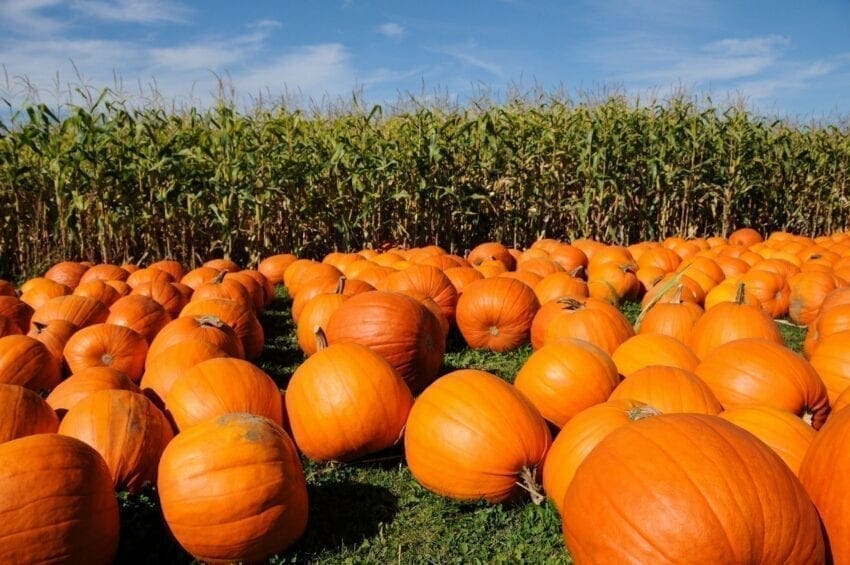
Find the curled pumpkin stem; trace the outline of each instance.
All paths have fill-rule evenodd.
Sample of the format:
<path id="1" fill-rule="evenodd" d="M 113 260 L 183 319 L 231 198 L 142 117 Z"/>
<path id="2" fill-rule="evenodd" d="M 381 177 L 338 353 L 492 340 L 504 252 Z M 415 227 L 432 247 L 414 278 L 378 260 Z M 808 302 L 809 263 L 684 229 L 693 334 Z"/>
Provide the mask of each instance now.
<path id="1" fill-rule="evenodd" d="M 515 482 L 518 486 L 529 493 L 531 500 L 534 504 L 539 506 L 545 501 L 546 497 L 536 480 L 536 467 L 523 467 L 518 476 L 519 480 Z"/>

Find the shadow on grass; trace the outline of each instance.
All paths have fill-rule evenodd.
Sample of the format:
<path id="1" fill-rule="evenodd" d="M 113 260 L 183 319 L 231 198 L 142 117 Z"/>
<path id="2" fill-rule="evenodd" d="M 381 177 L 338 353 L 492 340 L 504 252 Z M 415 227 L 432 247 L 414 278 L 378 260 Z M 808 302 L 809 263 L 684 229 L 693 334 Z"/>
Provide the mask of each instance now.
<path id="1" fill-rule="evenodd" d="M 356 547 L 365 540 L 380 534 L 383 525 L 392 522 L 399 510 L 398 498 L 384 487 L 354 481 L 346 479 L 342 481 L 309 486 L 310 508 L 310 517 L 306 533 L 293 549 L 300 556 L 317 555 L 326 551 L 336 552 L 343 547 Z"/>

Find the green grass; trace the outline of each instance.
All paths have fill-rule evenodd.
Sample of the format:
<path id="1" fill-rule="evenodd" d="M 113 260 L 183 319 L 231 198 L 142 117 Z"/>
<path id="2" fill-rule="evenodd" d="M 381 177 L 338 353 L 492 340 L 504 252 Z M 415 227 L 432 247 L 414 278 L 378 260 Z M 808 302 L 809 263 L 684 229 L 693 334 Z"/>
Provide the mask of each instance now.
<path id="1" fill-rule="evenodd" d="M 567 563 L 571 560 L 562 540 L 560 516 L 549 501 L 538 507 L 527 500 L 510 505 L 492 505 L 485 503 L 458 503 L 430 493 L 414 480 L 404 463 L 401 446 L 352 464 L 320 464 L 303 460 L 310 500 L 310 517 L 306 533 L 289 552 L 271 559 L 273 563 L 299 562 L 344 563 L 430 562 L 435 563 L 504 562 Z M 119 494 L 122 522 L 121 543 L 116 563 L 188 563 L 192 559 L 171 538 L 161 518 L 154 488 L 135 495 Z M 281 295 L 263 315 L 267 346 L 257 363 L 283 387 L 304 358 L 296 343 L 287 299 Z M 475 368 L 490 371 L 510 382 L 531 353 L 530 345 L 506 354 L 469 350 L 458 335 L 453 333 L 450 338 L 442 372 L 463 368 Z M 805 334 L 804 329 L 780 323 L 780 328 L 790 348 L 799 351 Z M 627 303 L 621 308 L 632 322 L 641 309 L 637 303 Z"/>

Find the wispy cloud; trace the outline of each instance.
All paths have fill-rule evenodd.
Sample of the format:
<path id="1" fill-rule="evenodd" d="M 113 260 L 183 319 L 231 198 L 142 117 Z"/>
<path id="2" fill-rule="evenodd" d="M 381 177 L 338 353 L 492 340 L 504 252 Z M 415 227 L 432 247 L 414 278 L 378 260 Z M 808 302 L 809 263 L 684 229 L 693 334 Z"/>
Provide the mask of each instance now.
<path id="1" fill-rule="evenodd" d="M 177 2 L 158 0 L 74 0 L 71 5 L 72 9 L 83 14 L 102 20 L 129 23 L 158 23 L 162 22 L 179 23 L 186 22 L 191 10 Z"/>
<path id="2" fill-rule="evenodd" d="M 393 22 L 387 22 L 378 26 L 377 31 L 386 37 L 394 39 L 400 38 L 405 35 L 406 31 L 404 27 L 397 23 Z"/>
<path id="3" fill-rule="evenodd" d="M 447 55 L 463 65 L 484 71 L 503 80 L 506 76 L 504 69 L 499 65 L 486 59 L 485 56 L 481 55 L 477 46 L 474 42 L 468 42 L 465 44 L 443 46 L 431 50 Z"/>
<path id="4" fill-rule="evenodd" d="M 61 0 L 2 0 L 0 6 L 0 28 L 14 29 L 16 33 L 23 35 L 41 35 L 53 33 L 61 29 L 63 25 L 59 18 L 42 13 L 47 9 L 54 8 L 61 4 Z"/>

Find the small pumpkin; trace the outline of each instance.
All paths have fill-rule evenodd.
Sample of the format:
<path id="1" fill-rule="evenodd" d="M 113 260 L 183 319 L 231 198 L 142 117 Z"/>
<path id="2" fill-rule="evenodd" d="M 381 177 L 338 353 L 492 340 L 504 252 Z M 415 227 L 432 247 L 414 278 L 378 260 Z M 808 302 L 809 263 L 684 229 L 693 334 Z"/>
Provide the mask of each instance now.
<path id="1" fill-rule="evenodd" d="M 540 304 L 532 289 L 518 280 L 496 277 L 475 282 L 467 286 L 458 300 L 456 312 L 456 323 L 467 344 L 473 349 L 487 349 L 499 352 L 515 349 L 528 341 L 532 322 Z"/>

